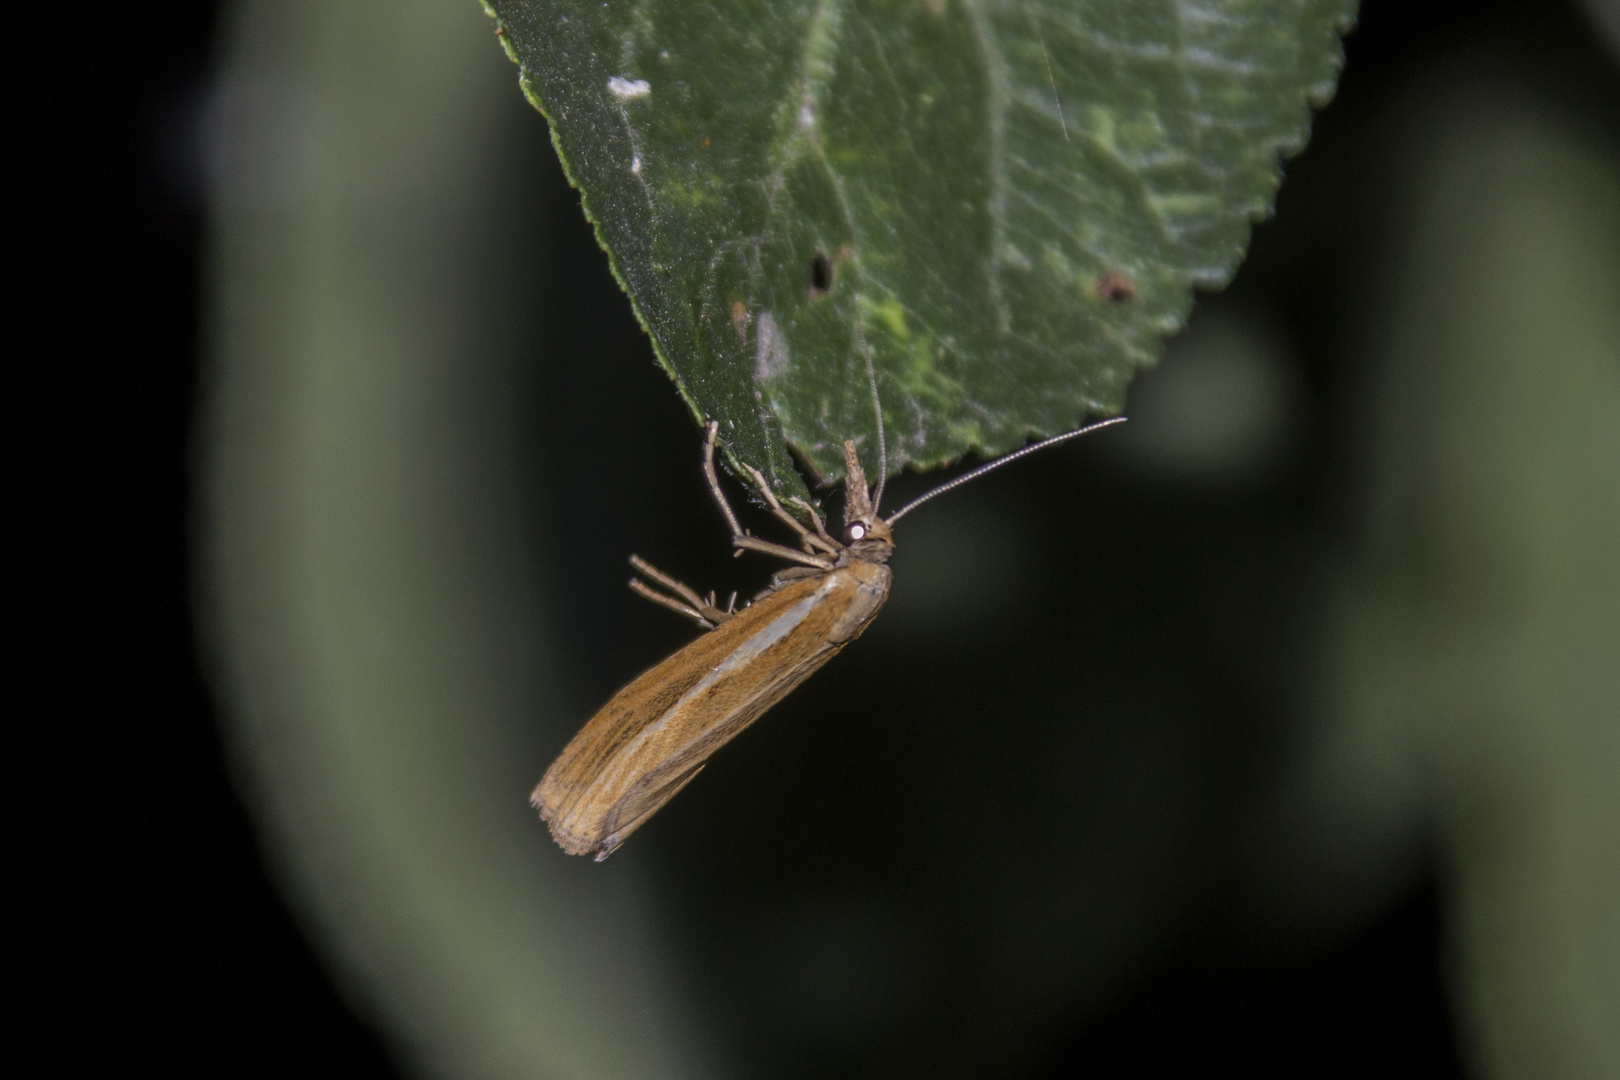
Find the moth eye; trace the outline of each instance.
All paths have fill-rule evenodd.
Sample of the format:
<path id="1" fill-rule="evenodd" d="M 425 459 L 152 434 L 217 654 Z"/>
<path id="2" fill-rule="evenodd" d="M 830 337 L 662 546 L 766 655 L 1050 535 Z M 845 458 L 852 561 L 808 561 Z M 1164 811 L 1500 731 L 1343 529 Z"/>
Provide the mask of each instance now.
<path id="1" fill-rule="evenodd" d="M 859 541 L 865 537 L 867 530 L 865 526 L 858 522 L 849 525 L 846 532 L 849 542 Z"/>

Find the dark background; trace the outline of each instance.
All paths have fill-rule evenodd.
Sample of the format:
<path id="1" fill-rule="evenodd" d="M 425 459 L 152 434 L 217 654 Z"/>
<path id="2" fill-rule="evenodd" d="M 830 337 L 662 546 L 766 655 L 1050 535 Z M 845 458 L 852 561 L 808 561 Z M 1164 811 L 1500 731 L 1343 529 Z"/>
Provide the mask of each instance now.
<path id="1" fill-rule="evenodd" d="M 42 602 L 19 656 L 39 695 L 13 715 L 24 735 L 15 817 L 40 907 L 14 930 L 26 963 L 21 989 L 42 1018 L 26 1035 L 61 1072 L 75 1072 L 90 1057 L 154 1064 L 180 1074 L 396 1076 L 383 1040 L 343 1002 L 264 873 L 251 824 L 234 791 L 195 654 L 188 561 L 190 438 L 197 373 L 204 210 L 193 133 L 208 82 L 219 4 L 174 2 L 158 5 L 94 4 L 39 32 L 31 93 L 17 97 L 40 125 L 39 151 L 13 165 L 39 192 L 11 207 L 16 228 L 41 240 L 37 254 L 17 260 L 22 310 L 13 364 L 43 389 L 13 398 L 27 433 L 35 399 L 46 405 L 18 489 L 36 509 L 18 527 L 41 548 L 20 579 Z M 1461 1073 L 1441 983 L 1437 891 L 1433 880 L 1417 885 L 1394 909 L 1326 953 L 1267 967 L 1234 982 L 1229 965 L 1197 943 L 1136 995 L 1072 1035 L 1054 1063 L 1052 1075 L 1145 1076 L 1238 1072 L 1251 1076 L 1447 1076 Z M 1263 289 L 1299 314 L 1298 336 L 1308 344 L 1354 265 L 1355 250 L 1310 274 L 1282 273 L 1290 243 L 1342 221 L 1355 196 L 1354 140 L 1391 85 L 1440 50 L 1479 48 L 1598 110 L 1620 103 L 1612 71 L 1578 8 L 1529 0 L 1463 3 L 1374 0 L 1346 44 L 1348 61 L 1337 100 L 1318 120 L 1309 153 L 1290 166 L 1276 221 L 1261 228 L 1236 288 Z M 1331 435 L 1342 379 L 1328 347 L 1308 377 L 1323 434 L 1279 499 L 1331 521 L 1333 485 L 1347 483 Z M 574 265 L 565 271 L 589 324 L 634 340 L 629 311 L 581 220 L 558 215 Z M 644 393 L 668 395 L 672 431 L 680 417 L 670 390 L 634 364 Z"/>

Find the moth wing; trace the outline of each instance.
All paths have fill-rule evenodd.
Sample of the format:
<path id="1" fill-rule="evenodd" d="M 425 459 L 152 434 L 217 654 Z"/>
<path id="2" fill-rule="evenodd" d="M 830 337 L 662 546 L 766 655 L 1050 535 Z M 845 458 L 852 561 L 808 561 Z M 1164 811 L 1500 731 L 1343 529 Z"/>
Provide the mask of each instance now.
<path id="1" fill-rule="evenodd" d="M 574 855 L 596 852 L 616 831 L 620 840 L 678 791 L 726 739 L 715 740 L 706 753 L 693 754 L 691 720 L 696 711 L 675 709 L 684 697 L 748 644 L 759 629 L 817 592 L 819 577 L 793 582 L 763 597 L 714 630 L 702 635 L 625 686 L 580 729 L 547 771 L 531 798 L 559 845 Z"/>
<path id="2" fill-rule="evenodd" d="M 677 773 L 660 777 L 655 781 L 651 777 L 632 795 L 620 801 L 610 813 L 605 835 L 600 840 L 595 860 L 599 862 L 608 857 L 627 837 L 701 773 L 708 763 L 706 758 Z"/>
<path id="3" fill-rule="evenodd" d="M 559 844 L 575 855 L 598 851 L 603 858 L 695 777 L 711 756 L 856 637 L 886 600 L 890 578 L 886 567 L 862 565 L 788 583 L 715 630 L 699 638 L 625 687 L 577 734 L 549 770 L 532 797 Z"/>
<path id="4" fill-rule="evenodd" d="M 640 777 L 610 809 L 603 822 L 602 853 L 597 857 L 602 859 L 692 780 L 718 750 L 738 736 L 763 714 L 839 652 L 845 643 L 828 644 L 822 641 L 816 649 L 808 650 L 790 666 L 775 668 L 776 678 L 727 687 L 734 691 L 731 709 L 715 709 L 713 722 L 689 733 L 689 737 L 665 760 Z"/>

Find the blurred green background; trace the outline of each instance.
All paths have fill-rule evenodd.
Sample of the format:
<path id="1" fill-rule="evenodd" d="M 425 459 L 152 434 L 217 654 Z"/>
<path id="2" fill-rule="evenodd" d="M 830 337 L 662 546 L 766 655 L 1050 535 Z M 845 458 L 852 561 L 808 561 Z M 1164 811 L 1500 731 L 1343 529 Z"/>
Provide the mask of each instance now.
<path id="1" fill-rule="evenodd" d="M 196 430 L 196 575 L 205 654 L 241 785 L 282 888 L 352 1003 L 380 1029 L 406 1075 L 461 1077 L 1161 1076 L 1242 1068 L 1247 1076 L 1620 1077 L 1620 259 L 1620 30 L 1608 9 L 1529 4 L 1373 4 L 1349 42 L 1346 76 L 1232 288 L 1205 297 L 1160 366 L 1132 386 L 1129 425 L 1017 465 L 910 515 L 898 531 L 894 597 L 868 634 L 750 731 L 605 865 L 562 856 L 525 800 L 560 745 L 613 690 L 691 637 L 690 628 L 623 587 L 632 551 L 703 589 L 757 589 L 771 568 L 730 554 L 698 473 L 699 436 L 636 327 L 485 18 L 472 1 L 237 2 L 220 22 L 218 75 L 202 119 L 212 211 L 205 369 Z M 939 479 L 909 475 L 891 484 L 891 506 Z"/>

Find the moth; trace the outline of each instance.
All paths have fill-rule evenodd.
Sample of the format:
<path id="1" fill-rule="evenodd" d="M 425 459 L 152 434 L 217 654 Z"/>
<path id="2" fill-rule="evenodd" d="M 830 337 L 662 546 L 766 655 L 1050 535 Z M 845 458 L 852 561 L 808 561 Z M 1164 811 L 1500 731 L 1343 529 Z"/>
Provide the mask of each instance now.
<path id="1" fill-rule="evenodd" d="M 624 687 L 574 736 L 547 771 L 529 799 L 565 852 L 604 859 L 704 769 L 712 755 L 860 635 L 880 611 L 891 590 L 894 522 L 923 502 L 1030 453 L 1124 420 L 1117 416 L 1041 441 L 987 463 L 918 497 L 885 519 L 878 512 L 886 464 L 881 463 L 877 491 L 870 490 L 853 442 L 845 442 L 845 522 L 841 539 L 832 536 L 816 507 L 801 498 L 790 499 L 809 517 L 812 529 L 784 508 L 759 470 L 746 466 L 769 510 L 799 536 L 799 548 L 757 538 L 742 528 L 720 486 L 714 464 L 718 423 L 708 423 L 702 464 L 707 486 L 731 530 L 733 547 L 774 556 L 795 565 L 775 573 L 768 587 L 739 611 L 733 594 L 725 609 L 634 555 L 631 566 L 666 592 L 633 577 L 629 586 L 639 594 L 694 620 L 707 632 Z"/>

